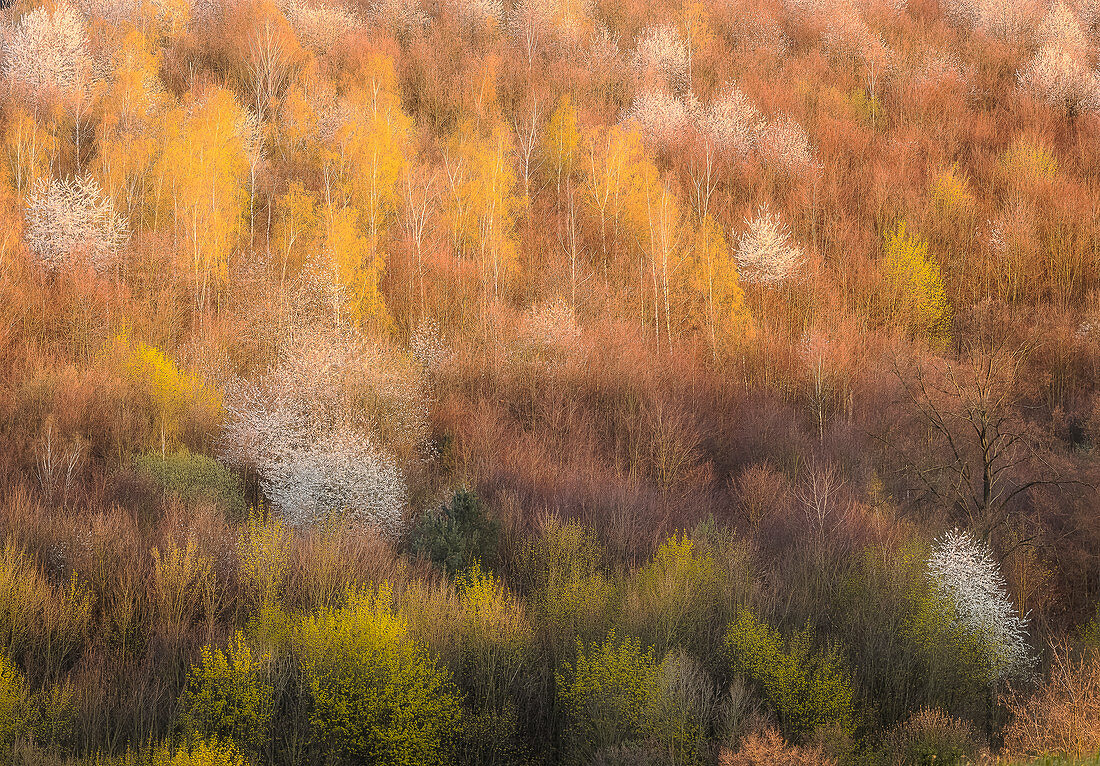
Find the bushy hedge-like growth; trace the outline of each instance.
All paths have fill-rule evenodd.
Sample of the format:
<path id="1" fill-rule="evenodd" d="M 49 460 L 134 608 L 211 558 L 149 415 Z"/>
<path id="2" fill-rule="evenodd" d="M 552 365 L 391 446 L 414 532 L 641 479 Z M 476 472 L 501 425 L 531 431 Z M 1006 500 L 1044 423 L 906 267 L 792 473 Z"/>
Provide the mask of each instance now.
<path id="1" fill-rule="evenodd" d="M 345 607 L 323 610 L 302 620 L 299 630 L 301 659 L 313 700 L 312 727 L 324 748 L 351 763 L 401 765 L 446 763 L 448 742 L 460 717 L 459 701 L 449 673 L 437 665 L 424 646 L 409 636 L 406 620 L 392 609 L 392 593 L 387 586 L 375 591 L 349 591 Z"/>
<path id="2" fill-rule="evenodd" d="M 192 667 L 182 700 L 183 712 L 181 722 L 185 734 L 196 740 L 212 740 L 235 743 L 243 749 L 257 751 L 267 740 L 274 704 L 273 689 L 265 674 L 264 663 L 267 657 L 256 657 L 240 632 L 225 651 L 207 646 L 202 649 L 200 662 Z"/>
<path id="3" fill-rule="evenodd" d="M 778 630 L 762 622 L 750 610 L 742 610 L 727 629 L 726 644 L 734 670 L 745 674 L 758 684 L 769 702 L 775 707 L 784 735 L 796 741 L 803 741 L 816 730 L 825 727 L 836 727 L 850 734 L 855 730 L 856 718 L 853 702 L 854 691 L 850 675 L 839 656 L 833 651 L 815 652 L 810 631 L 803 629 L 785 639 Z"/>

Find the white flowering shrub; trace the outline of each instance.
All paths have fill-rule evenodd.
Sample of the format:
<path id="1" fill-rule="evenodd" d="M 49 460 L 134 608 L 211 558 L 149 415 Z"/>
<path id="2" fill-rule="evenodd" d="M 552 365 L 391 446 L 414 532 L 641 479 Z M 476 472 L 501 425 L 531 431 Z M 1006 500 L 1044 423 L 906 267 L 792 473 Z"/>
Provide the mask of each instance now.
<path id="1" fill-rule="evenodd" d="M 306 444 L 269 464 L 261 475 L 267 497 L 291 526 L 304 526 L 325 521 L 335 514 L 344 513 L 343 520 L 356 524 L 373 526 L 389 537 L 396 537 L 401 531 L 402 510 L 407 505 L 407 492 L 403 476 L 393 457 L 381 451 L 369 437 L 361 434 L 331 433 L 315 443 Z"/>
<path id="2" fill-rule="evenodd" d="M 746 221 L 748 228 L 741 236 L 735 257 L 738 264 L 740 277 L 745 281 L 768 284 L 784 280 L 794 275 L 806 260 L 802 248 L 792 244 L 790 232 L 777 213 L 772 215 L 764 203 L 752 219 Z"/>
<path id="3" fill-rule="evenodd" d="M 77 84 L 89 65 L 89 58 L 84 20 L 80 13 L 70 5 L 60 4 L 51 8 L 40 6 L 24 15 L 4 37 L 2 72 L 13 81 L 34 90 L 51 89 L 64 90 Z"/>
<path id="4" fill-rule="evenodd" d="M 750 99 L 734 84 L 725 87 L 709 108 L 700 113 L 700 132 L 719 150 L 743 156 L 749 154 L 754 148 L 758 133 L 762 126 L 761 115 Z"/>
<path id="5" fill-rule="evenodd" d="M 301 45 L 321 54 L 328 53 L 343 36 L 362 27 L 362 19 L 354 12 L 339 6 L 289 3 L 287 7 L 287 17 Z"/>
<path id="6" fill-rule="evenodd" d="M 1096 106 L 1099 79 L 1090 66 L 1091 52 L 1086 29 L 1076 13 L 1064 3 L 1056 2 L 1050 8 L 1041 29 L 1039 48 L 1026 67 L 1017 74 L 1019 85 L 1049 103 L 1071 109 Z"/>
<path id="7" fill-rule="evenodd" d="M 255 469 L 273 506 L 291 525 L 306 525 L 340 514 L 359 524 L 371 524 L 390 536 L 398 533 L 407 493 L 397 458 L 410 459 L 427 440 L 426 402 L 417 373 L 387 349 L 366 344 L 355 337 L 320 330 L 316 326 L 299 329 L 286 340 L 278 360 L 258 382 L 238 381 L 228 387 L 226 399 L 227 420 L 218 446 L 223 458 Z"/>
<path id="8" fill-rule="evenodd" d="M 106 273 L 116 264 L 121 250 L 129 237 L 129 226 L 125 219 L 117 213 L 111 201 L 89 177 L 61 180 L 39 180 L 31 189 L 25 214 L 25 240 L 31 252 L 48 271 L 56 271 L 80 256 L 87 258 L 98 274 Z"/>
<path id="9" fill-rule="evenodd" d="M 1028 643 L 1028 622 L 1026 616 L 1020 616 L 1009 597 L 1004 577 L 986 545 L 965 532 L 954 530 L 935 542 L 928 563 L 929 575 L 934 586 L 954 607 L 956 626 L 980 638 L 985 649 L 990 679 L 1001 680 L 1025 675 L 1035 667 L 1037 659 Z"/>
<path id="10" fill-rule="evenodd" d="M 650 142 L 662 145 L 672 144 L 682 139 L 693 126 L 697 105 L 691 96 L 687 101 L 660 90 L 642 92 L 636 96 L 630 108 L 624 116 L 624 121 L 632 121 L 637 124 L 642 135 Z"/>
<path id="11" fill-rule="evenodd" d="M 781 117 L 765 125 L 759 133 L 757 147 L 764 159 L 790 170 L 809 168 L 815 167 L 814 153 L 806 133 L 800 124 L 787 117 Z"/>
<path id="12" fill-rule="evenodd" d="M 646 28 L 636 42 L 633 58 L 633 66 L 638 73 L 645 76 L 656 77 L 666 85 L 674 90 L 681 90 L 691 85 L 688 81 L 690 62 L 690 53 L 689 44 L 675 27 L 670 25 L 661 25 Z"/>

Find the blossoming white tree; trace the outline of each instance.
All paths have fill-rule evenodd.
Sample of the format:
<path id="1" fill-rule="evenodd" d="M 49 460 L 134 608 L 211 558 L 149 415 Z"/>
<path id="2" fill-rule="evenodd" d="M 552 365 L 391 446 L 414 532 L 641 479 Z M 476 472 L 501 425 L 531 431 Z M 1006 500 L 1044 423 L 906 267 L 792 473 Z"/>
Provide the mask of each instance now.
<path id="1" fill-rule="evenodd" d="M 624 119 L 638 124 L 642 134 L 648 141 L 660 145 L 668 145 L 683 137 L 693 125 L 696 108 L 693 97 L 685 100 L 672 95 L 662 90 L 642 91 L 635 99 Z"/>
<path id="2" fill-rule="evenodd" d="M 403 450 L 402 440 L 418 443 L 426 433 L 422 396 L 415 381 L 352 337 L 309 326 L 290 335 L 276 364 L 257 382 L 238 381 L 229 387 L 226 398 L 227 420 L 219 446 L 223 458 L 254 468 L 273 507 L 293 526 L 309 525 L 342 513 L 344 519 L 361 525 L 371 524 L 390 536 L 398 534 L 407 497 L 406 485 L 395 454 Z"/>
<path id="3" fill-rule="evenodd" d="M 681 90 L 690 86 L 691 53 L 689 44 L 675 27 L 669 25 L 647 27 L 638 38 L 633 58 L 633 64 L 636 71 L 643 76 L 656 78 L 675 91 Z"/>
<path id="4" fill-rule="evenodd" d="M 1095 106 L 1100 81 L 1090 66 L 1091 52 L 1086 31 L 1076 12 L 1061 1 L 1051 6 L 1043 23 L 1040 36 L 1041 43 L 1033 58 L 1018 75 L 1019 84 L 1050 103 L 1072 111 L 1084 106 Z"/>
<path id="5" fill-rule="evenodd" d="M 705 138 L 713 144 L 717 149 L 742 156 L 749 154 L 753 149 L 762 124 L 760 113 L 752 102 L 736 85 L 730 84 L 725 87 L 719 96 L 700 117 L 700 129 Z"/>
<path id="6" fill-rule="evenodd" d="M 116 264 L 119 254 L 129 235 L 129 226 L 125 219 L 117 214 L 111 201 L 89 177 L 60 180 L 39 181 L 32 188 L 27 205 L 25 239 L 33 255 L 50 271 L 55 271 L 81 255 L 87 256 L 97 273 L 106 273 Z"/>
<path id="7" fill-rule="evenodd" d="M 15 82 L 34 90 L 47 89 L 63 90 L 78 84 L 89 64 L 86 32 L 83 17 L 73 8 L 65 3 L 53 7 L 39 6 L 23 16 L 5 36 L 3 51 L 3 73 Z"/>
<path id="8" fill-rule="evenodd" d="M 772 283 L 784 280 L 795 274 L 804 262 L 805 258 L 802 248 L 792 244 L 789 228 L 784 224 L 778 214 L 770 214 L 765 202 L 758 210 L 754 218 L 747 220 L 748 230 L 741 236 L 736 255 L 741 278 L 748 282 Z"/>
<path id="9" fill-rule="evenodd" d="M 1028 643 L 1026 616 L 1020 616 L 1009 597 L 1004 577 L 986 545 L 965 532 L 954 530 L 935 542 L 928 563 L 930 577 L 937 590 L 954 606 L 956 625 L 968 633 L 980 637 L 986 652 L 987 668 L 993 681 L 1003 680 L 1024 675 L 1034 667 L 1037 660 Z"/>

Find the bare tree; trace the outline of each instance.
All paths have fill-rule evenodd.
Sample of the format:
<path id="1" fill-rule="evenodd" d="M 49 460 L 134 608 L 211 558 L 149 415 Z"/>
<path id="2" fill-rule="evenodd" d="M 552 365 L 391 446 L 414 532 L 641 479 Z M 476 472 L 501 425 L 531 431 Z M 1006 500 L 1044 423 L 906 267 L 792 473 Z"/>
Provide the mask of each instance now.
<path id="1" fill-rule="evenodd" d="M 1040 429 L 1025 416 L 1026 405 L 1020 393 L 1024 365 L 1034 346 L 1029 343 L 1011 345 L 987 331 L 963 343 L 957 359 L 922 363 L 893 360 L 893 371 L 900 384 L 900 406 L 887 408 L 900 414 L 900 422 L 891 423 L 879 438 L 898 462 L 898 471 L 912 483 L 906 494 L 917 493 L 917 501 L 931 501 L 968 525 L 981 539 L 987 540 L 1012 521 L 1030 491 L 1043 489 L 1057 489 L 1073 485 L 1087 487 L 1088 483 L 1066 476 L 1051 445 L 1044 443 Z M 898 427 L 906 427 L 924 434 L 916 444 L 906 443 Z"/>

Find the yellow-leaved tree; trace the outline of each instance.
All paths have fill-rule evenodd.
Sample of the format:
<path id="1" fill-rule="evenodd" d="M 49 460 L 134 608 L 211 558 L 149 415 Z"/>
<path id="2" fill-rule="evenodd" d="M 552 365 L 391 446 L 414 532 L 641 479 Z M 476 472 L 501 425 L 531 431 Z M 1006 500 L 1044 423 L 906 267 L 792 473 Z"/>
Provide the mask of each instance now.
<path id="1" fill-rule="evenodd" d="M 342 108 L 349 116 L 335 132 L 325 157 L 327 208 L 325 216 L 325 249 L 331 256 L 348 296 L 349 318 L 360 324 L 391 325 L 391 319 L 385 307 L 379 287 L 386 260 L 385 244 L 386 234 L 397 213 L 400 194 L 398 182 L 405 171 L 411 149 L 412 120 L 402 110 L 393 62 L 388 56 L 372 53 L 362 71 L 364 79 L 348 88 L 341 99 Z"/>
<path id="2" fill-rule="evenodd" d="M 576 111 L 570 96 L 567 92 L 560 98 L 557 106 L 551 116 L 543 135 L 541 149 L 544 165 L 551 170 L 555 181 L 557 195 L 561 194 L 562 182 L 570 177 L 574 169 L 580 144 L 580 136 L 577 125 Z"/>
<path id="3" fill-rule="evenodd" d="M 258 150 L 254 142 L 256 127 L 230 91 L 217 89 L 194 96 L 188 96 L 182 105 L 166 112 L 163 119 L 161 152 L 155 166 L 156 202 L 155 227 L 171 223 L 180 259 L 187 261 L 196 312 L 205 311 L 211 298 L 219 296 L 228 276 L 228 258 L 235 245 L 248 200 L 249 152 Z"/>
<path id="4" fill-rule="evenodd" d="M 515 193 L 517 180 L 513 164 L 511 136 L 504 125 L 497 123 L 483 131 L 465 122 L 450 141 L 446 156 L 447 192 L 445 196 L 444 213 L 449 225 L 456 257 L 473 257 L 478 264 L 484 298 L 499 297 L 509 278 L 518 268 L 514 225 L 523 200 Z"/>
<path id="5" fill-rule="evenodd" d="M 883 294 L 888 320 L 902 325 L 911 333 L 935 343 L 945 343 L 950 335 L 953 310 L 947 298 L 942 274 L 939 266 L 929 254 L 927 241 L 918 235 L 909 232 L 903 220 L 885 236 L 883 270 L 885 289 Z"/>
<path id="6" fill-rule="evenodd" d="M 731 254 L 722 227 L 707 215 L 695 228 L 691 250 L 691 266 L 690 279 L 692 294 L 689 309 L 689 320 L 697 332 L 704 334 L 711 348 L 713 358 L 717 360 L 722 351 L 752 335 L 754 326 L 740 283 L 736 262 Z"/>
<path id="7" fill-rule="evenodd" d="M 101 94 L 96 107 L 99 117 L 97 132 L 98 150 L 92 164 L 93 176 L 115 205 L 116 209 L 125 213 L 133 224 L 140 225 L 157 149 L 156 116 L 164 111 L 167 101 L 159 79 L 160 58 L 151 52 L 147 39 L 138 30 L 131 27 L 124 32 L 111 60 L 113 71 Z"/>

